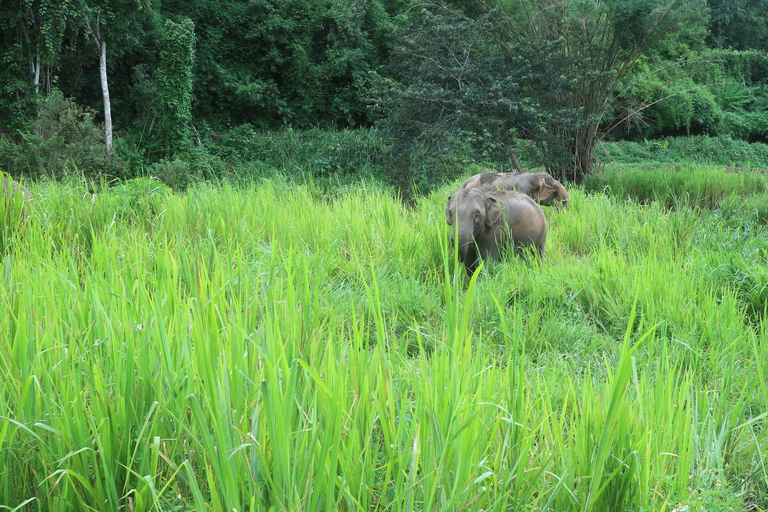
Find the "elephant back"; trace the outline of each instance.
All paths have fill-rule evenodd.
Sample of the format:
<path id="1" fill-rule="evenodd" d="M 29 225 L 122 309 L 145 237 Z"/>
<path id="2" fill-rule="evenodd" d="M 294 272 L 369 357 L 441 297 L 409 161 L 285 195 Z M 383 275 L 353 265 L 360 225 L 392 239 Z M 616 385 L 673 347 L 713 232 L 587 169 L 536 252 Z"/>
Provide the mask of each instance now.
<path id="1" fill-rule="evenodd" d="M 498 191 L 489 193 L 489 196 L 494 197 L 498 203 L 511 238 L 517 248 L 534 245 L 540 254 L 543 252 L 548 229 L 546 217 L 538 203 L 525 194 L 515 191 Z"/>

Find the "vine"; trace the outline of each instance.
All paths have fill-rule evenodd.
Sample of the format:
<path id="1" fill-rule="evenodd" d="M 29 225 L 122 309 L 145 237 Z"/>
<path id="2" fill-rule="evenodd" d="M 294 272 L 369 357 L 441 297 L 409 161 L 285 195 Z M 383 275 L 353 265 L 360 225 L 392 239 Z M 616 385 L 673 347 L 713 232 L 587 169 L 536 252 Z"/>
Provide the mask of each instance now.
<path id="1" fill-rule="evenodd" d="M 191 139 L 190 135 L 193 70 L 196 40 L 193 21 L 185 19 L 178 23 L 167 19 L 164 24 L 165 31 L 163 48 L 159 53 L 160 61 L 156 77 L 156 89 L 158 101 L 158 122 L 153 152 L 166 156 L 185 151 L 189 148 Z"/>

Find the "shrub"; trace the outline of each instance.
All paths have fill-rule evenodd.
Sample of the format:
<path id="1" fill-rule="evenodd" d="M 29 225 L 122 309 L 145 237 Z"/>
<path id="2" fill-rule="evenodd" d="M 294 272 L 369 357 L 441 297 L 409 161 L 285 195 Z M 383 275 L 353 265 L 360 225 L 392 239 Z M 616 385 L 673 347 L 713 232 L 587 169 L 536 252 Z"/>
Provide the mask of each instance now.
<path id="1" fill-rule="evenodd" d="M 673 87 L 662 86 L 652 92 L 653 101 L 658 101 L 657 105 L 647 113 L 648 120 L 652 127 L 653 133 L 660 134 L 707 134 L 714 135 L 719 134 L 719 129 L 723 114 L 713 94 L 705 88 L 698 88 L 692 83 L 677 84 Z M 679 90 L 684 87 L 690 88 L 687 90 Z"/>
<path id="2" fill-rule="evenodd" d="M 723 119 L 725 128 L 725 132 L 736 138 L 749 141 L 764 141 L 768 140 L 768 112 L 764 111 L 759 111 L 749 112 L 740 110 L 736 112 L 726 112 Z"/>
<path id="3" fill-rule="evenodd" d="M 150 170 L 151 175 L 161 181 L 169 187 L 175 190 L 185 190 L 192 182 L 196 178 L 200 178 L 199 174 L 192 171 L 189 163 L 178 158 L 171 160 L 162 160 L 151 165 Z"/>
<path id="4" fill-rule="evenodd" d="M 203 179 L 222 179 L 232 177 L 232 167 L 225 162 L 220 156 L 212 154 L 205 148 L 198 148 L 190 151 L 186 156 L 191 168 L 192 174 Z"/>
<path id="5" fill-rule="evenodd" d="M 641 142 L 620 141 L 616 142 L 605 142 L 597 153 L 601 161 L 618 164 L 639 163 L 702 163 L 720 165 L 730 165 L 768 168 L 768 145 L 761 143 L 753 143 L 724 136 L 714 137 L 698 136 L 670 137 L 663 139 Z"/>
<path id="6" fill-rule="evenodd" d="M 159 214 L 164 210 L 167 197 L 170 189 L 160 180 L 144 177 L 140 177 L 125 181 L 109 189 L 108 196 L 111 210 L 120 212 L 123 217 L 138 223 Z"/>
<path id="7" fill-rule="evenodd" d="M 0 143 L 0 165 L 10 173 L 16 175 L 22 174 L 34 178 L 41 176 L 58 178 L 75 173 L 81 173 L 90 178 L 94 178 L 101 175 L 114 176 L 123 176 L 127 174 L 127 164 L 117 156 L 111 159 L 106 154 L 104 132 L 94 124 L 94 113 L 91 109 L 78 105 L 72 98 L 66 98 L 59 90 L 55 90 L 41 101 L 38 115 L 20 135 L 19 142 L 4 137 Z"/>

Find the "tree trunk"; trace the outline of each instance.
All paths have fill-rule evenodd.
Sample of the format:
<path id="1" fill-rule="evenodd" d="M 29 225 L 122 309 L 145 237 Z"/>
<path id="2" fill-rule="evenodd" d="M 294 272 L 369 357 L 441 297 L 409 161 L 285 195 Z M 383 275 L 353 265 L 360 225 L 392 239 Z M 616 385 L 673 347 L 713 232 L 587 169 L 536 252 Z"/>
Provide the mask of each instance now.
<path id="1" fill-rule="evenodd" d="M 515 153 L 512 151 L 510 151 L 510 158 L 512 163 L 514 167 L 517 171 L 519 173 L 523 173 L 524 171 L 519 163 Z"/>
<path id="2" fill-rule="evenodd" d="M 577 182 L 581 182 L 592 172 L 593 160 L 593 151 L 597 141 L 598 123 L 591 123 L 575 131 L 575 147 L 573 152 L 575 159 L 575 166 L 573 180 Z"/>
<path id="3" fill-rule="evenodd" d="M 99 56 L 100 78 L 103 97 L 105 125 L 105 130 L 106 150 L 108 157 L 111 157 L 112 151 L 112 138 L 113 140 L 112 128 L 111 109 L 108 85 L 107 72 L 106 49 L 106 41 L 101 37 L 100 28 L 100 14 L 96 14 L 96 28 L 94 32 L 89 19 L 85 4 L 83 2 L 83 13 L 87 31 L 94 41 L 99 51 Z"/>
<path id="4" fill-rule="evenodd" d="M 105 132 L 106 147 L 107 155 L 111 157 L 112 149 L 112 138 L 113 140 L 112 128 L 111 109 L 107 75 L 106 46 L 106 42 L 95 38 L 95 40 L 100 52 L 100 76 L 104 108 Z"/>
<path id="5" fill-rule="evenodd" d="M 40 63 L 40 56 L 39 52 L 36 52 L 34 59 L 32 59 L 30 64 L 33 77 L 33 83 L 36 96 L 39 92 L 41 64 Z"/>
<path id="6" fill-rule="evenodd" d="M 190 125 L 192 128 L 195 134 L 198 147 L 201 148 L 202 146 L 202 144 L 200 136 L 198 132 L 192 123 L 190 123 Z"/>

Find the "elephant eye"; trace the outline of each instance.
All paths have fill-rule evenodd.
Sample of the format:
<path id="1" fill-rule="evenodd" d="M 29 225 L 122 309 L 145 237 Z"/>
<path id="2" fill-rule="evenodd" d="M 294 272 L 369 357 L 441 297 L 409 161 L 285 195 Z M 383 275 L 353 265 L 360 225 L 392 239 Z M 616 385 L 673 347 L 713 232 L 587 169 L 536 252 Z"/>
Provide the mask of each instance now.
<path id="1" fill-rule="evenodd" d="M 480 215 L 479 212 L 476 212 L 474 218 L 474 223 L 478 223 L 480 219 Z"/>

